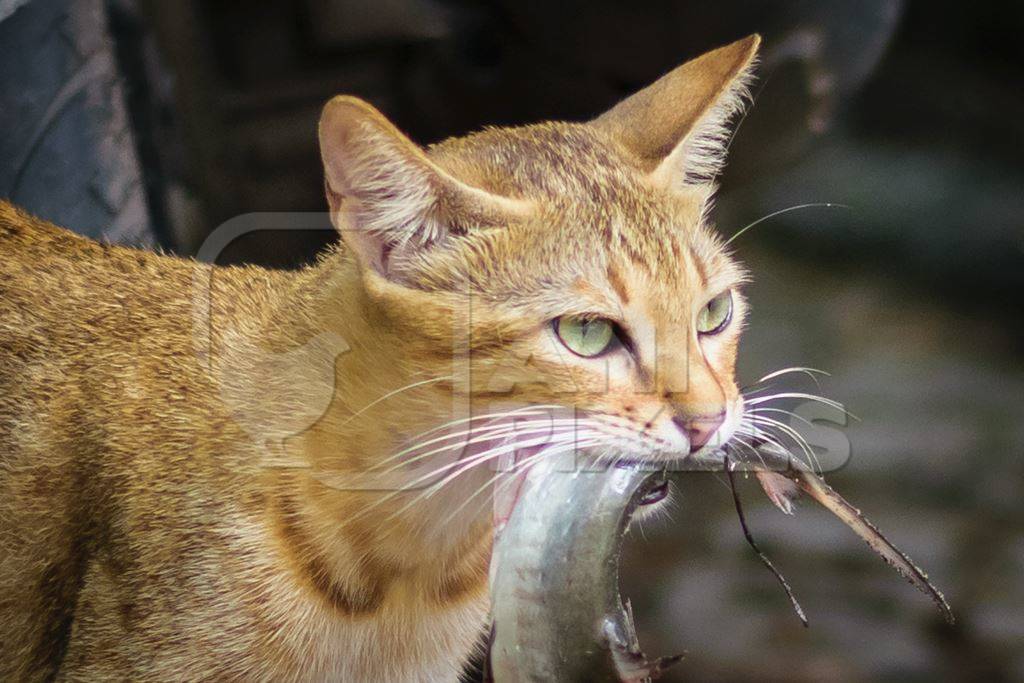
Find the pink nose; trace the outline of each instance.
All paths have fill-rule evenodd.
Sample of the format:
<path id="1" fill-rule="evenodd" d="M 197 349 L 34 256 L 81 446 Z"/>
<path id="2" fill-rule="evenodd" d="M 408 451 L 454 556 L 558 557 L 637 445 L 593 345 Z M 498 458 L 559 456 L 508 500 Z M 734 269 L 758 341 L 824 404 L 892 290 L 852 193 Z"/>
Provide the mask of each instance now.
<path id="1" fill-rule="evenodd" d="M 674 417 L 673 421 L 677 426 L 688 438 L 690 445 L 690 452 L 694 452 L 704 446 L 710 441 L 724 421 L 726 413 L 723 411 L 716 415 L 691 417 L 679 416 Z"/>

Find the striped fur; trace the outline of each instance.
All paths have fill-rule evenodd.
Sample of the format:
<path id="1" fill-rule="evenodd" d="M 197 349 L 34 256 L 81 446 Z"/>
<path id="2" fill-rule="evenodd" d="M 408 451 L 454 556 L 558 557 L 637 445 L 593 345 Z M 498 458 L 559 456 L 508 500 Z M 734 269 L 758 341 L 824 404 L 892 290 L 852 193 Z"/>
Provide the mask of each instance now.
<path id="1" fill-rule="evenodd" d="M 672 417 L 729 411 L 723 434 L 735 428 L 740 399 L 732 375 L 744 306 L 737 290 L 734 324 L 715 339 L 698 338 L 692 323 L 708 299 L 745 279 L 705 218 L 719 164 L 723 122 L 735 109 L 758 43 L 754 36 L 693 61 L 595 121 L 490 129 L 423 149 L 413 144 L 370 106 L 348 97 L 328 103 L 320 128 L 329 204 L 343 241 L 312 266 L 294 273 L 211 265 L 91 242 L 0 203 L 0 680 L 240 680 L 453 681 L 485 628 L 492 529 L 489 506 L 469 497 L 492 477 L 488 467 L 472 469 L 432 495 L 402 494 L 369 485 L 408 439 L 466 414 L 547 403 L 585 412 L 615 451 L 636 457 L 667 458 L 686 446 Z M 571 356 L 552 336 L 550 320 L 565 314 L 601 314 L 628 328 L 634 349 L 598 361 Z"/>

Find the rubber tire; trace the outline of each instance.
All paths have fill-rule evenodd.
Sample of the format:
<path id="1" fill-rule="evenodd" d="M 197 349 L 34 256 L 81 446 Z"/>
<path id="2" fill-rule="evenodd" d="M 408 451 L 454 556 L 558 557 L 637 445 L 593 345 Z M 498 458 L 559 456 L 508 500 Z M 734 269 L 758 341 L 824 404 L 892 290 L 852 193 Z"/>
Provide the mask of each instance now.
<path id="1" fill-rule="evenodd" d="M 0 22 L 0 188 L 0 196 L 40 217 L 73 230 L 109 242 L 151 247 L 159 244 L 148 207 L 143 176 L 108 21 L 107 7 L 102 0 L 29 0 Z"/>

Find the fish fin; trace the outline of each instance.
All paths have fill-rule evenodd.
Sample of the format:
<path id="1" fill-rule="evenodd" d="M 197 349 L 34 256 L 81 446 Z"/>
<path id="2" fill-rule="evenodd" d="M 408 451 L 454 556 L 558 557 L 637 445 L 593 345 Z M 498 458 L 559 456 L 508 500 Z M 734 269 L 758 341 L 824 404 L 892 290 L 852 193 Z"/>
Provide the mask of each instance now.
<path id="1" fill-rule="evenodd" d="M 798 484 L 790 477 L 780 473 L 766 470 L 756 470 L 755 474 L 769 500 L 784 514 L 793 515 L 795 510 L 794 503 L 800 496 L 801 491 Z"/>

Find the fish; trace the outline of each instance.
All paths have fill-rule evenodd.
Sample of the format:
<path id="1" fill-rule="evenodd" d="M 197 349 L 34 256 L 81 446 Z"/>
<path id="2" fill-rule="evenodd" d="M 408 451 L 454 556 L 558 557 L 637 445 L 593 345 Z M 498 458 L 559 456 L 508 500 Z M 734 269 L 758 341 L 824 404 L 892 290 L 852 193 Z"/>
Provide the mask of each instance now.
<path id="1" fill-rule="evenodd" d="M 683 658 L 679 655 L 649 658 L 639 645 L 630 603 L 619 594 L 618 569 L 624 537 L 638 508 L 663 494 L 669 481 L 689 471 L 751 471 L 758 476 L 771 500 L 787 514 L 793 513 L 792 501 L 800 490 L 837 516 L 895 570 L 934 601 L 949 624 L 955 619 L 943 594 L 932 584 L 926 573 L 892 543 L 859 511 L 801 462 L 773 444 L 763 443 L 742 452 L 728 448 L 692 455 L 667 465 L 633 462 L 569 469 L 557 461 L 537 463 L 526 472 L 510 515 L 496 538 L 490 578 L 492 619 L 487 678 L 497 683 L 540 681 L 637 683 L 655 679 Z"/>

